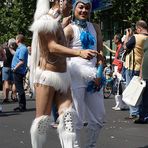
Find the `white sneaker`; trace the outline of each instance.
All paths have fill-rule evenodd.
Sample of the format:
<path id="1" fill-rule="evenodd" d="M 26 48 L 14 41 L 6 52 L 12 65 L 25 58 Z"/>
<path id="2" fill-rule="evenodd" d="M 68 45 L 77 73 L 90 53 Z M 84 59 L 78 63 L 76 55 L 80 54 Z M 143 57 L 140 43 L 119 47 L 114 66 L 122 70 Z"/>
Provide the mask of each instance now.
<path id="1" fill-rule="evenodd" d="M 121 108 L 114 106 L 116 107 L 112 107 L 112 109 L 117 111 L 121 110 Z"/>

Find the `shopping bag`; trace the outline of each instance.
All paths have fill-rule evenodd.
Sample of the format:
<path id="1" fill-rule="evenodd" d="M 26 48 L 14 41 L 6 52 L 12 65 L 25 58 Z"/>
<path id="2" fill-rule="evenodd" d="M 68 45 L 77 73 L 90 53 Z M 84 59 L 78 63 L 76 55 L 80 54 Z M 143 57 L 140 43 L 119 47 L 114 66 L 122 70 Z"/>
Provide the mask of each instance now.
<path id="1" fill-rule="evenodd" d="M 134 76 L 127 87 L 125 89 L 122 94 L 123 98 L 122 96 L 122 100 L 128 105 L 134 106 L 138 106 L 140 103 L 142 98 L 142 94 L 144 90 L 144 89 L 146 86 L 146 82 L 143 80 L 139 80 L 141 79 L 137 76 Z"/>

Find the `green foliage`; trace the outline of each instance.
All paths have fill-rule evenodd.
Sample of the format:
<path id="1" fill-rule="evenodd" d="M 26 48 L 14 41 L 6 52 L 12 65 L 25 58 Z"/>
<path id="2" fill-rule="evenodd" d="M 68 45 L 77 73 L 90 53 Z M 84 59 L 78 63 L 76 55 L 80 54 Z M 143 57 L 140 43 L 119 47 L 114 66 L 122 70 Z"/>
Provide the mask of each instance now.
<path id="1" fill-rule="evenodd" d="M 31 36 L 32 36 L 30 30 L 29 32 L 29 27 L 31 24 L 36 5 L 36 0 L 1 0 L 0 3 L 0 44 L 6 42 L 9 38 L 14 37 L 19 33 L 23 33 L 26 37 L 28 39 L 28 43 Z M 93 16 L 93 21 L 99 23 L 100 21 L 104 22 L 105 25 L 102 29 L 106 31 L 108 35 L 110 31 L 111 32 L 115 33 L 114 32 L 119 29 L 121 30 L 123 28 L 128 27 L 133 23 L 140 19 L 144 19 L 147 23 L 148 19 L 148 1 L 146 0 L 112 0 L 113 6 L 112 8 L 107 10 L 101 11 L 96 11 L 94 15 Z"/>
<path id="2" fill-rule="evenodd" d="M 103 11 L 99 11 L 99 10 L 94 13 L 93 21 L 97 23 L 102 22 L 103 26 L 102 30 L 104 37 L 106 40 L 111 39 L 116 32 L 118 32 L 123 33 L 125 28 L 129 27 L 133 27 L 133 23 L 134 25 L 138 20 L 142 19 L 148 22 L 148 1 L 146 0 L 112 0 L 112 4 L 113 4 L 111 9 L 107 9 Z M 107 0 L 109 1 L 111 0 Z"/>
<path id="3" fill-rule="evenodd" d="M 126 20 L 127 22 L 131 22 L 135 23 L 137 20 L 142 19 L 146 21 L 147 23 L 148 19 L 148 1 L 146 0 L 112 0 L 113 7 L 111 9 L 99 12 L 100 11 L 95 12 L 95 20 L 102 19 L 104 19 L 104 16 L 108 16 L 107 17 L 112 19 L 114 21 L 121 21 Z"/>
<path id="4" fill-rule="evenodd" d="M 31 34 L 28 29 L 31 24 L 33 17 L 34 12 L 36 4 L 36 1 L 32 0 L 27 1 L 25 0 L 2 0 L 4 1 L 0 1 L 0 37 L 0 43 L 4 43 L 5 42 L 12 37 L 15 38 L 15 36 L 19 33 L 20 33 L 24 34 L 27 39 L 29 39 L 31 35 Z"/>

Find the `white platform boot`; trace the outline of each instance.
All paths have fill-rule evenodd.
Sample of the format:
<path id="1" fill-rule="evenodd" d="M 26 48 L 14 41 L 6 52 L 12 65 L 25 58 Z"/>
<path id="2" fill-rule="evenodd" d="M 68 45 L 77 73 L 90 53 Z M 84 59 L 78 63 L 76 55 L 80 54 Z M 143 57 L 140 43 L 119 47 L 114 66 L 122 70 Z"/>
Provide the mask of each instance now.
<path id="1" fill-rule="evenodd" d="M 30 131 L 31 136 L 31 140 L 32 148 L 43 148 L 44 142 L 45 144 L 47 134 L 50 124 L 49 116 L 45 115 L 38 117 L 37 119 L 36 117 L 32 124 Z"/>
<path id="2" fill-rule="evenodd" d="M 76 129 L 75 131 L 76 124 L 75 126 L 76 122 L 76 112 L 71 108 L 69 109 L 63 110 L 63 112 L 59 117 L 59 124 L 57 128 L 59 135 L 60 140 L 62 148 L 74 148 L 74 144 L 76 139 Z"/>

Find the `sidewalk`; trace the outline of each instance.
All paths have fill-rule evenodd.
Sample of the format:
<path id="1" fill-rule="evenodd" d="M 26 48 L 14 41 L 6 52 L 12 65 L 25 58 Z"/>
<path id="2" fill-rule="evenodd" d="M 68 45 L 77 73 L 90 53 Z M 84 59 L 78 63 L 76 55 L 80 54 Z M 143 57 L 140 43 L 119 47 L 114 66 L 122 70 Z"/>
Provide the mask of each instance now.
<path id="1" fill-rule="evenodd" d="M 114 104 L 114 98 L 113 97 L 109 99 L 105 99 L 106 115 L 106 122 L 101 132 L 100 137 L 97 143 L 98 144 L 97 148 L 148 148 L 148 124 L 142 125 L 134 124 L 132 120 L 125 120 L 124 118 L 128 116 L 128 111 L 115 111 L 110 108 L 115 105 Z M 0 113 L 0 148 L 31 148 L 30 137 L 30 128 L 33 118 L 34 120 L 35 114 L 35 101 L 28 98 L 27 99 L 27 112 L 19 113 L 13 112 L 13 108 L 17 106 L 17 101 L 16 103 L 4 104 L 3 107 L 3 113 Z M 48 139 L 45 147 L 43 148 L 61 148 L 56 130 L 50 127 L 49 131 L 47 139 Z M 82 144 L 84 144 L 86 139 L 85 134 L 85 127 L 82 133 Z M 51 121 L 52 123 L 52 119 L 51 117 Z M 1 94 L 0 97 L 1 99 Z"/>

